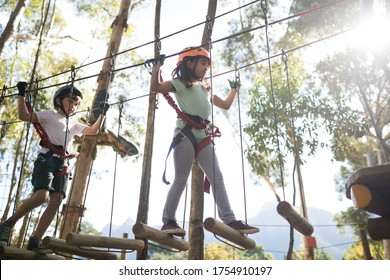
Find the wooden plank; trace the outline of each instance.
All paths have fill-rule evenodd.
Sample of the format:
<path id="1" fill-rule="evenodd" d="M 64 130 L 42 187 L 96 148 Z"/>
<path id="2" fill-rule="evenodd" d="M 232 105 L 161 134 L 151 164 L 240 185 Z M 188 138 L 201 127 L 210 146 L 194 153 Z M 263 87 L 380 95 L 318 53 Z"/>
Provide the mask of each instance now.
<path id="1" fill-rule="evenodd" d="M 42 241 L 43 246 L 50 249 L 54 250 L 56 252 L 62 252 L 68 254 L 75 255 L 83 257 L 90 259 L 105 260 L 117 260 L 117 255 L 106 251 L 102 251 L 101 249 L 90 247 L 82 249 L 76 246 L 66 244 L 66 240 L 46 236 Z"/>
<path id="2" fill-rule="evenodd" d="M 370 236 L 373 240 L 385 240 L 390 239 L 390 218 L 378 217 L 380 218 L 376 218 L 368 219 L 367 225 L 367 229 Z"/>
<path id="3" fill-rule="evenodd" d="M 181 251 L 187 251 L 189 248 L 189 243 L 186 241 L 180 238 L 175 237 L 172 235 L 159 230 L 155 229 L 144 224 L 139 222 L 140 223 L 136 223 L 133 227 L 133 232 L 136 237 L 140 238 L 144 238 L 170 247 Z"/>
<path id="4" fill-rule="evenodd" d="M 390 192 L 390 164 L 386 164 L 382 165 L 379 165 L 360 169 L 353 174 L 349 177 L 346 183 L 346 197 L 351 199 L 351 186 L 355 184 L 361 184 L 366 186 L 371 189 L 371 188 L 376 190 L 379 192 Z"/>
<path id="5" fill-rule="evenodd" d="M 247 249 L 251 249 L 255 248 L 256 245 L 255 241 L 249 238 L 245 235 L 225 224 L 212 218 L 208 218 L 204 221 L 204 225 L 205 229 L 217 235 L 238 245 L 242 247 Z"/>
<path id="6" fill-rule="evenodd" d="M 297 213 L 293 207 L 287 202 L 285 201 L 281 201 L 277 206 L 277 212 L 289 222 L 295 229 L 301 233 L 306 236 L 310 236 L 313 232 L 314 231 L 313 227 L 304 217 Z"/>
<path id="7" fill-rule="evenodd" d="M 0 245 L 0 253 L 1 259 L 12 260 L 65 260 L 65 257 L 53 254 L 43 254 L 29 250 L 22 249 L 8 246 Z"/>
<path id="8" fill-rule="evenodd" d="M 390 216 L 390 203 L 387 201 L 390 201 L 390 192 L 378 192 L 378 189 L 373 188 L 369 188 L 368 186 L 361 184 L 352 184 L 350 190 L 351 188 L 351 199 L 356 207 L 378 215 L 386 217 Z"/>
<path id="9" fill-rule="evenodd" d="M 129 250 L 142 250 L 145 245 L 143 240 L 120 238 L 112 237 L 98 236 L 83 234 L 69 233 L 66 238 L 66 244 L 77 246 L 88 246 L 106 248 L 124 249 Z"/>

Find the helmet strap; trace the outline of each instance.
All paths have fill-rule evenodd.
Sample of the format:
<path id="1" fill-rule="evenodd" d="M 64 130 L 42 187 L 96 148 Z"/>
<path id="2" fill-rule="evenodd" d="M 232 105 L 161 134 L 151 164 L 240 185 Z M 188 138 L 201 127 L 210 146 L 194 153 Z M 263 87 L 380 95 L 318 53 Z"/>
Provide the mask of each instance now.
<path id="1" fill-rule="evenodd" d="M 60 98 L 60 102 L 59 106 L 57 103 L 58 108 L 62 111 L 67 119 L 69 118 L 69 116 L 66 110 L 63 105 L 62 101 Z"/>

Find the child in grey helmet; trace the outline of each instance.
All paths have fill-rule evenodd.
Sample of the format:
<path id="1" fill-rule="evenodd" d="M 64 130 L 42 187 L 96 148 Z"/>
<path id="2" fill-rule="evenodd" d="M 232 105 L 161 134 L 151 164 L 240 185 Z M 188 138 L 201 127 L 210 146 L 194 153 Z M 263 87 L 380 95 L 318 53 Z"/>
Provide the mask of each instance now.
<path id="1" fill-rule="evenodd" d="M 18 112 L 19 118 L 23 121 L 30 122 L 35 125 L 39 125 L 44 132 L 45 137 L 41 142 L 42 148 L 38 151 L 38 156 L 34 163 L 32 178 L 33 192 L 15 211 L 12 216 L 0 225 L 0 244 L 7 245 L 10 241 L 11 230 L 18 220 L 37 207 L 48 201 L 48 205 L 39 220 L 35 230 L 30 237 L 27 249 L 44 253 L 49 251 L 42 247 L 41 240 L 46 231 L 54 218 L 60 205 L 65 197 L 69 178 L 68 163 L 70 158 L 77 156 L 77 153 L 70 153 L 67 151 L 74 136 L 89 135 L 93 135 L 97 134 L 105 118 L 105 114 L 109 107 L 107 103 L 103 106 L 101 115 L 92 126 L 85 125 L 72 118 L 80 104 L 83 97 L 82 94 L 76 87 L 68 85 L 60 87 L 55 93 L 53 97 L 53 105 L 55 110 L 45 110 L 37 112 L 30 112 L 26 105 L 25 100 L 27 85 L 26 81 L 17 83 L 18 93 Z"/>

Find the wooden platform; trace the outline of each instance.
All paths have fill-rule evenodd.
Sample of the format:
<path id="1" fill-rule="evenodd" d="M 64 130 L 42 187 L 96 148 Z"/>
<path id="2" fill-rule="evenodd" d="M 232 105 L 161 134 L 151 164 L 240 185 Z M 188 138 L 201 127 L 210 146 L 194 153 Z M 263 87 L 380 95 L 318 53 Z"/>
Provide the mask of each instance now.
<path id="1" fill-rule="evenodd" d="M 255 241 L 243 234 L 223 223 L 213 218 L 210 217 L 205 219 L 204 224 L 204 228 L 209 231 L 217 235 L 238 245 L 246 249 L 253 249 L 257 246 L 256 245 Z"/>
<path id="2" fill-rule="evenodd" d="M 114 133 L 106 129 L 106 131 L 99 131 L 98 143 L 99 145 L 110 146 L 122 157 L 131 156 L 133 156 L 138 154 L 138 148 L 131 142 L 127 140 L 121 136 L 117 137 Z M 83 137 L 89 138 L 96 139 L 96 135 L 85 135 L 81 137 L 77 136 L 74 137 L 75 143 L 80 145 L 83 141 Z"/>
<path id="3" fill-rule="evenodd" d="M 352 200 L 356 208 L 365 210 L 371 213 L 386 217 L 390 217 L 390 164 L 384 164 L 386 165 L 381 165 L 363 168 L 354 173 L 346 182 L 346 197 Z"/>
<path id="4" fill-rule="evenodd" d="M 368 219 L 367 228 L 368 232 L 370 236 L 373 240 L 381 240 L 390 239 L 390 218 L 386 218 L 381 217 L 377 218 Z"/>
<path id="5" fill-rule="evenodd" d="M 8 246 L 0 245 L 0 258 L 3 260 L 65 260 L 65 257 L 53 254 L 42 254 L 32 251 Z"/>
<path id="6" fill-rule="evenodd" d="M 99 249 L 100 248 L 86 247 L 80 248 L 76 246 L 66 244 L 65 240 L 47 236 L 42 241 L 43 246 L 47 248 L 51 249 L 56 252 L 60 252 L 66 254 L 80 256 L 88 259 L 105 260 L 117 260 L 117 255 L 113 253 Z"/>
<path id="7" fill-rule="evenodd" d="M 139 222 L 134 225 L 132 230 L 133 230 L 134 235 L 138 238 L 142 238 L 146 239 L 151 240 L 160 244 L 162 244 L 180 251 L 188 251 L 189 249 L 189 243 L 185 240 L 174 236 L 159 230 L 153 228 L 149 226 Z"/>
<path id="8" fill-rule="evenodd" d="M 299 214 L 298 213 L 292 205 L 285 201 L 282 201 L 278 204 L 277 208 L 277 212 L 284 218 L 298 231 L 302 234 L 306 236 L 311 236 L 314 231 L 314 229 L 312 225 L 308 222 L 306 218 L 305 218 Z"/>
<path id="9" fill-rule="evenodd" d="M 70 245 L 79 246 L 88 246 L 104 248 L 109 248 L 129 250 L 142 250 L 145 245 L 143 240 L 130 239 L 124 238 L 109 237 L 103 236 L 98 236 L 83 234 L 69 233 L 66 238 L 66 243 Z"/>

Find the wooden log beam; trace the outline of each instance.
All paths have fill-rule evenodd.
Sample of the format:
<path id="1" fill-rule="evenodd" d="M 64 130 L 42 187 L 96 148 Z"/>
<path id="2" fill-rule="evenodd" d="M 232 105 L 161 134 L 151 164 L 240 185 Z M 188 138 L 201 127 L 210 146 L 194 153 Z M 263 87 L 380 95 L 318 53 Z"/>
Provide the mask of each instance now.
<path id="1" fill-rule="evenodd" d="M 370 236 L 373 240 L 385 240 L 390 239 L 390 218 L 378 217 L 380 218 L 376 218 L 368 219 L 367 225 L 367 229 Z"/>
<path id="2" fill-rule="evenodd" d="M 97 248 L 90 247 L 81 249 L 76 246 L 66 244 L 66 240 L 51 237 L 47 236 L 42 241 L 43 246 L 44 246 L 57 252 L 61 252 L 73 255 L 75 255 L 91 259 L 104 260 L 117 260 L 117 255 L 113 253 L 107 252 Z"/>
<path id="3" fill-rule="evenodd" d="M 314 231 L 313 227 L 305 218 L 295 211 L 295 210 L 289 203 L 285 201 L 281 201 L 277 206 L 277 212 L 291 224 L 295 229 L 301 233 L 306 236 L 310 236 L 313 232 Z"/>
<path id="4" fill-rule="evenodd" d="M 162 244 L 181 251 L 185 251 L 189 250 L 189 243 L 186 241 L 182 239 L 175 237 L 172 235 L 159 230 L 157 230 L 142 223 L 138 222 L 133 227 L 133 232 L 136 237 L 143 238 Z"/>
<path id="5" fill-rule="evenodd" d="M 346 183 L 346 197 L 351 199 L 351 186 L 354 184 L 361 184 L 375 190 L 379 193 L 386 192 L 388 193 L 389 188 L 390 176 L 390 164 L 383 164 L 385 165 L 380 165 L 362 168 L 357 171 L 349 177 Z"/>
<path id="6" fill-rule="evenodd" d="M 364 184 L 351 184 L 351 199 L 356 207 L 378 215 L 385 216 L 390 216 L 390 203 L 388 203 L 390 196 L 390 191 L 385 192 L 385 191 L 380 192 L 376 189 L 368 186 Z"/>
<path id="7" fill-rule="evenodd" d="M 254 249 L 256 245 L 255 241 L 242 234 L 236 230 L 221 222 L 209 217 L 204 221 L 204 225 L 205 229 L 217 235 L 238 245 L 246 249 Z"/>
<path id="8" fill-rule="evenodd" d="M 124 249 L 129 250 L 141 250 L 144 248 L 145 244 L 143 240 L 120 238 L 112 237 L 98 236 L 83 234 L 69 233 L 66 237 L 66 244 L 77 246 L 88 246 L 106 248 Z"/>
<path id="9" fill-rule="evenodd" d="M 15 260 L 64 260 L 66 259 L 62 256 L 57 255 L 53 254 L 43 254 L 29 250 L 22 249 L 8 246 L 0 245 L 0 258 L 2 259 Z"/>

